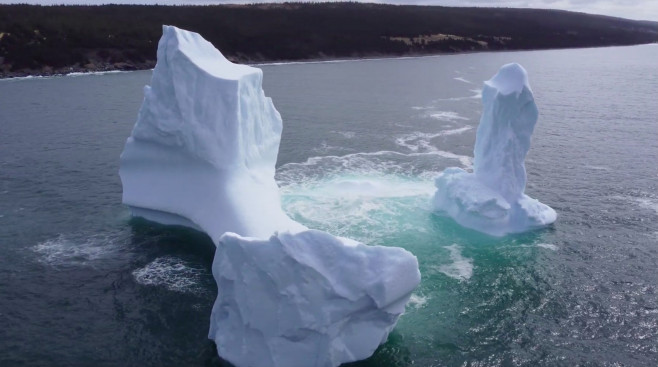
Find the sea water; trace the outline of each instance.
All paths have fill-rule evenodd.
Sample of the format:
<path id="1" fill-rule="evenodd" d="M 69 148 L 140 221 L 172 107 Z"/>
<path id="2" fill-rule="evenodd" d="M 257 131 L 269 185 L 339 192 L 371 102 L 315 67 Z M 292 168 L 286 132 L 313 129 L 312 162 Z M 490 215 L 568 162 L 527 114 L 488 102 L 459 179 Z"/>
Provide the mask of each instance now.
<path id="1" fill-rule="evenodd" d="M 393 334 L 374 356 L 353 366 L 554 365 L 654 365 L 658 359 L 658 108 L 658 45 L 590 49 L 492 53 L 358 61 L 264 65 L 264 90 L 281 113 L 285 124 L 276 170 L 285 212 L 305 225 L 373 244 L 405 247 L 418 257 L 423 279 Z M 191 230 L 161 226 L 133 218 L 122 204 L 117 160 L 133 125 L 150 71 L 10 80 L 0 80 L 0 365 L 103 366 L 223 365 L 207 335 L 209 313 L 217 291 L 210 269 L 214 247 L 207 236 Z M 434 176 L 448 166 L 471 168 L 473 146 L 481 109 L 480 86 L 505 63 L 519 62 L 527 69 L 540 114 L 527 162 L 528 193 L 558 211 L 558 222 L 544 230 L 499 238 L 476 233 L 430 211 Z"/>

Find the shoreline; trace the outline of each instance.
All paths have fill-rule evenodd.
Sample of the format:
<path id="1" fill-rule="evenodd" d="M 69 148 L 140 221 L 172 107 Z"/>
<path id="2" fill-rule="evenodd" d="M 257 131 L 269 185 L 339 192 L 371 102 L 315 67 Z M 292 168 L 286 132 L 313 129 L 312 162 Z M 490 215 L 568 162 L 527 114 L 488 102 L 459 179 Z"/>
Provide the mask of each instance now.
<path id="1" fill-rule="evenodd" d="M 274 66 L 298 64 L 331 63 L 362 61 L 407 59 L 416 58 L 444 56 L 458 55 L 479 53 L 524 52 L 558 50 L 566 50 L 615 47 L 628 47 L 648 45 L 658 45 L 657 42 L 628 45 L 618 45 L 575 47 L 553 48 L 526 49 L 504 50 L 473 50 L 450 52 L 424 53 L 420 54 L 412 53 L 405 55 L 388 55 L 384 54 L 376 55 L 334 58 L 326 57 L 309 58 L 298 60 L 247 60 L 231 57 L 227 57 L 231 62 L 253 66 Z M 121 62 L 113 64 L 102 64 L 98 66 L 82 67 L 78 65 L 62 68 L 52 69 L 45 65 L 41 70 L 24 70 L 13 72 L 8 71 L 0 72 L 0 80 L 43 78 L 90 75 L 102 75 L 112 73 L 152 70 L 155 66 L 155 60 L 150 60 L 141 63 Z"/>
<path id="2" fill-rule="evenodd" d="M 112 64 L 105 63 L 97 65 L 92 65 L 84 66 L 76 65 L 54 69 L 48 66 L 44 66 L 40 69 L 25 69 L 18 71 L 0 71 L 0 80 L 33 78 L 46 77 L 54 77 L 59 76 L 92 74 L 97 73 L 122 72 L 144 70 L 152 69 L 155 65 L 155 60 L 138 63 L 126 62 L 120 62 Z"/>

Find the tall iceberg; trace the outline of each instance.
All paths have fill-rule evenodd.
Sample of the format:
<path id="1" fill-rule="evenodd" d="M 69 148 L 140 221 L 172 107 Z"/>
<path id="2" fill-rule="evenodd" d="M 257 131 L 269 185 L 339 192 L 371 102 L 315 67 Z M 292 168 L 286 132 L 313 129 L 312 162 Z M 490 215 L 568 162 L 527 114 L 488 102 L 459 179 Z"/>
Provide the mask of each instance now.
<path id="1" fill-rule="evenodd" d="M 525 70 L 520 64 L 512 63 L 503 66 L 493 78 L 485 82 L 482 93 L 483 112 L 476 136 L 473 174 L 454 167 L 445 170 L 435 179 L 437 190 L 432 200 L 434 209 L 450 216 L 463 226 L 495 236 L 521 232 L 545 226 L 556 221 L 557 214 L 552 208 L 524 194 L 526 182 L 525 158 L 529 150 L 531 138 L 538 116 L 538 112 Z"/>
<path id="2" fill-rule="evenodd" d="M 165 224 L 184 225 L 206 232 L 217 246 L 212 268 L 218 287 L 218 296 L 212 311 L 209 338 L 216 342 L 219 355 L 239 367 L 314 366 L 330 367 L 369 357 L 395 326 L 420 278 L 416 256 L 400 248 L 362 245 L 352 240 L 312 230 L 290 219 L 281 208 L 278 188 L 274 176 L 282 126 L 282 118 L 262 90 L 262 70 L 253 67 L 233 64 L 200 35 L 164 25 L 157 53 L 158 60 L 135 125 L 120 157 L 120 175 L 123 186 L 123 199 L 134 215 Z"/>
<path id="3" fill-rule="evenodd" d="M 279 194 L 274 175 L 282 128 L 282 119 L 271 100 L 265 96 L 262 87 L 262 70 L 255 68 L 231 63 L 211 44 L 197 34 L 166 25 L 158 45 L 157 60 L 150 85 L 144 88 L 144 100 L 131 136 L 127 141 L 120 159 L 120 174 L 123 186 L 123 202 L 131 208 L 133 214 L 166 224 L 178 224 L 193 227 L 206 232 L 216 243 L 224 232 L 233 232 L 247 236 L 266 237 L 278 230 L 301 230 L 302 226 L 288 218 L 281 209 Z"/>

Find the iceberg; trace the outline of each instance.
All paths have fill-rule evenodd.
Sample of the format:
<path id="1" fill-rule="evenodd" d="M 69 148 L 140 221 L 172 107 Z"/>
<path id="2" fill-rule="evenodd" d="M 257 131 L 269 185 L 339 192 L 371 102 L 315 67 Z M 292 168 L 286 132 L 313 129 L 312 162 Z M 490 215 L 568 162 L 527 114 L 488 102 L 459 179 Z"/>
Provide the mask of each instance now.
<path id="1" fill-rule="evenodd" d="M 482 93 L 483 112 L 476 134 L 473 173 L 454 167 L 449 168 L 440 173 L 435 182 L 437 189 L 432 200 L 433 207 L 437 212 L 449 215 L 462 226 L 495 236 L 523 232 L 551 224 L 556 220 L 557 214 L 552 208 L 524 194 L 527 179 L 524 161 L 530 147 L 531 137 L 538 118 L 538 112 L 525 70 L 520 64 L 512 63 L 503 66 L 493 78 L 485 82 Z"/>
<path id="2" fill-rule="evenodd" d="M 369 357 L 393 329 L 420 280 L 417 258 L 405 249 L 364 245 L 352 240 L 309 229 L 289 218 L 282 210 L 278 188 L 274 176 L 282 128 L 281 116 L 262 89 L 262 70 L 232 63 L 199 34 L 164 25 L 157 53 L 157 62 L 134 128 L 120 157 L 120 175 L 123 187 L 123 203 L 129 206 L 133 215 L 164 224 L 187 226 L 208 233 L 217 247 L 212 267 L 219 292 L 211 314 L 209 338 L 215 341 L 219 355 L 237 366 L 332 366 Z"/>
<path id="3" fill-rule="evenodd" d="M 177 224 L 199 229 L 207 233 L 216 243 L 224 232 L 234 232 L 245 236 L 266 237 L 278 230 L 302 230 L 302 226 L 288 218 L 281 208 L 278 188 L 274 176 L 282 128 L 282 119 L 271 100 L 265 96 L 262 87 L 262 70 L 255 68 L 231 63 L 211 44 L 197 34 L 166 25 L 158 45 L 156 66 L 153 71 L 151 85 L 144 88 L 144 101 L 139 111 L 137 121 L 120 158 L 120 175 L 123 186 L 123 203 L 128 205 L 134 215 L 165 224 Z"/>
<path id="4" fill-rule="evenodd" d="M 278 233 L 267 239 L 246 238 L 232 233 L 225 234 L 220 241 L 213 266 L 213 274 L 218 284 L 219 294 L 212 311 L 210 337 L 215 340 L 220 356 L 238 366 L 281 367 L 329 367 L 367 358 L 386 340 L 410 298 L 410 292 L 421 279 L 416 258 L 401 248 L 368 246 L 313 230 L 296 233 Z"/>

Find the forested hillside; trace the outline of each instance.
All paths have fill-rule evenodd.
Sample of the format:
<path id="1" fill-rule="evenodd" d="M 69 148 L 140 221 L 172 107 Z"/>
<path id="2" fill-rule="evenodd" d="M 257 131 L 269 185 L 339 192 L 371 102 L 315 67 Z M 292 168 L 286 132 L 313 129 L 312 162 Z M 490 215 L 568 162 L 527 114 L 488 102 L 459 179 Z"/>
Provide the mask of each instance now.
<path id="1" fill-rule="evenodd" d="M 451 52 L 561 48 L 639 44 L 658 41 L 658 23 L 633 21 L 617 18 L 551 10 L 492 8 L 458 8 L 431 6 L 405 6 L 352 3 L 290 3 L 274 5 L 168 6 L 108 5 L 104 6 L 54 6 L 0 5 L 0 76 L 10 76 L 92 70 L 152 68 L 162 24 L 170 24 L 200 33 L 232 60 L 245 62 L 426 54 Z"/>

